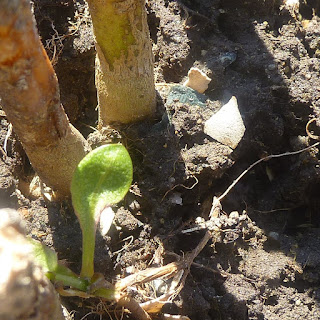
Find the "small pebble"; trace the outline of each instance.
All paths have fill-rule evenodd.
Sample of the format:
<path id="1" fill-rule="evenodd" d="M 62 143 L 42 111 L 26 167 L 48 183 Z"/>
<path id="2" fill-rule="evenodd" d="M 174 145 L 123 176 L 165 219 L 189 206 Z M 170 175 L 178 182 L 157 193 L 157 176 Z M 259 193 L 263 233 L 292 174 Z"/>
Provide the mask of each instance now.
<path id="1" fill-rule="evenodd" d="M 183 201 L 180 193 L 175 193 L 170 197 L 170 201 L 172 204 L 181 205 L 183 204 Z"/>
<path id="2" fill-rule="evenodd" d="M 310 73 L 307 73 L 305 76 L 306 79 L 309 80 L 310 80 L 312 76 L 311 75 Z"/>
<path id="3" fill-rule="evenodd" d="M 140 210 L 141 207 L 138 201 L 136 200 L 135 200 L 131 202 L 129 206 L 129 207 L 132 211 L 136 211 Z"/>
<path id="4" fill-rule="evenodd" d="M 271 231 L 268 235 L 270 239 L 277 241 L 279 240 L 279 233 Z"/>
<path id="5" fill-rule="evenodd" d="M 274 64 L 269 64 L 267 67 L 269 71 L 274 71 L 276 69 L 276 65 Z"/>
<path id="6" fill-rule="evenodd" d="M 198 217 L 195 219 L 195 223 L 198 224 L 200 224 L 205 222 L 204 218 L 200 217 Z"/>
<path id="7" fill-rule="evenodd" d="M 229 218 L 238 220 L 239 218 L 239 213 L 236 211 L 234 211 L 229 214 Z"/>
<path id="8" fill-rule="evenodd" d="M 208 135 L 212 138 L 223 144 L 235 149 L 241 140 L 245 132 L 245 128 L 243 120 L 238 107 L 237 99 L 233 96 L 228 103 L 221 107 L 221 109 L 210 117 L 204 124 L 204 133 Z"/>

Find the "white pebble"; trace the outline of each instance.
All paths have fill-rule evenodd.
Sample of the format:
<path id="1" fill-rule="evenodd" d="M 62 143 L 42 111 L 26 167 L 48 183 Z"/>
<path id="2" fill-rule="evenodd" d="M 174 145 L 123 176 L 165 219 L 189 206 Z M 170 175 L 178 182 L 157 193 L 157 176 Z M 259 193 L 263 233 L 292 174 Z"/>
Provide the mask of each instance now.
<path id="1" fill-rule="evenodd" d="M 228 103 L 223 106 L 218 112 L 212 115 L 210 119 L 205 122 L 204 129 L 204 133 L 221 143 L 235 149 L 241 140 L 245 132 L 245 128 L 238 106 L 237 99 L 233 96 Z"/>
<path id="2" fill-rule="evenodd" d="M 204 73 L 199 69 L 197 68 L 191 68 L 188 73 L 188 78 L 186 81 L 183 85 L 191 88 L 199 92 L 199 93 L 203 93 L 208 87 L 209 82 L 210 84 L 211 79 Z"/>

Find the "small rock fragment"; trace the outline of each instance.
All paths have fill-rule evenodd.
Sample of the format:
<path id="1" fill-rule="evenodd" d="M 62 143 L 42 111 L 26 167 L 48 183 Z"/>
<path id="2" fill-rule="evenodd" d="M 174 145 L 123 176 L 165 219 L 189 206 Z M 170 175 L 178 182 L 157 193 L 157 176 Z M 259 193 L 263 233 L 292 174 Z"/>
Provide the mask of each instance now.
<path id="1" fill-rule="evenodd" d="M 232 211 L 229 215 L 230 218 L 235 219 L 239 219 L 239 213 L 236 211 Z"/>
<path id="2" fill-rule="evenodd" d="M 181 85 L 176 85 L 172 86 L 168 94 L 167 102 L 166 103 L 167 105 L 171 105 L 178 102 L 181 103 L 191 105 L 196 105 L 201 107 L 205 107 L 207 98 L 205 95 L 201 94 L 192 88 Z"/>
<path id="3" fill-rule="evenodd" d="M 141 207 L 139 202 L 137 200 L 133 200 L 129 205 L 129 207 L 132 212 L 136 212 L 140 210 Z"/>
<path id="4" fill-rule="evenodd" d="M 203 93 L 208 87 L 209 82 L 210 84 L 211 79 L 204 73 L 199 69 L 197 68 L 191 68 L 188 73 L 188 78 L 186 81 L 183 85 L 191 88 L 199 92 L 199 93 Z"/>
<path id="5" fill-rule="evenodd" d="M 183 204 L 183 201 L 180 193 L 175 193 L 170 197 L 170 201 L 172 204 L 181 205 Z"/>
<path id="6" fill-rule="evenodd" d="M 239 221 L 239 213 L 237 211 L 233 211 L 229 214 L 229 218 L 235 221 L 235 223 L 238 223 Z"/>
<path id="7" fill-rule="evenodd" d="M 276 241 L 280 240 L 279 239 L 279 233 L 277 232 L 271 231 L 270 233 L 269 231 L 268 237 L 273 240 Z"/>
<path id="8" fill-rule="evenodd" d="M 205 122 L 204 129 L 204 133 L 221 143 L 235 149 L 241 140 L 245 132 L 245 127 L 241 115 L 239 111 L 236 97 L 233 96 L 228 103 L 223 106 L 218 112 L 211 116 L 211 118 Z"/>
<path id="9" fill-rule="evenodd" d="M 225 68 L 232 64 L 237 58 L 237 54 L 233 52 L 227 52 L 222 54 L 221 54 L 219 59 L 223 67 Z"/>

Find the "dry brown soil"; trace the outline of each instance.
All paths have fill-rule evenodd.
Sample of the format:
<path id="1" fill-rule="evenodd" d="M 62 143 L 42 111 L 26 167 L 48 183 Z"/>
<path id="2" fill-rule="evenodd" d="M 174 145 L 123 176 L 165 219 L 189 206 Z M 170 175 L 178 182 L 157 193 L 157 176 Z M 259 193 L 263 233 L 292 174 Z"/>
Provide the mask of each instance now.
<path id="1" fill-rule="evenodd" d="M 134 184 L 126 198 L 117 208 L 115 223 L 107 236 L 97 235 L 96 256 L 96 271 L 104 273 L 109 280 L 151 266 L 157 266 L 177 259 L 172 253 L 182 255 L 197 246 L 204 231 L 181 234 L 181 230 L 194 226 L 195 217 L 208 218 L 212 197 L 221 194 L 239 174 L 255 161 L 266 155 L 298 150 L 316 141 L 306 138 L 305 124 L 312 118 L 317 117 L 313 130 L 320 124 L 320 7 L 317 0 L 302 0 L 299 13 L 281 9 L 277 0 L 147 0 L 148 19 L 155 58 L 155 73 L 158 93 L 158 113 L 155 119 L 117 130 L 106 130 L 100 134 L 92 130 L 97 120 L 94 80 L 94 46 L 90 19 L 84 1 L 60 0 L 34 0 L 35 13 L 42 40 L 50 57 L 54 62 L 60 85 L 62 102 L 70 119 L 94 146 L 103 141 L 122 141 L 128 148 L 134 163 Z M 186 315 L 193 320 L 263 320 L 320 319 L 320 177 L 318 148 L 297 155 L 280 158 L 260 163 L 244 177 L 222 202 L 225 218 L 232 211 L 245 212 L 248 216 L 243 224 L 232 220 L 227 228 L 198 255 L 182 290 L 173 303 L 165 306 L 164 311 L 171 314 Z M 28 233 L 57 250 L 60 259 L 66 259 L 73 270 L 79 273 L 81 257 L 81 232 L 69 201 L 48 201 L 42 196 L 34 198 L 25 191 L 34 173 L 14 133 L 8 135 L 9 127 L 5 115 L 0 114 L 0 207 L 17 208 L 26 221 Z M 231 96 L 236 96 L 247 131 L 235 151 L 215 141 L 203 133 L 203 123 L 219 106 L 228 101 Z M 181 103 L 166 103 L 168 91 L 173 83 L 182 83 L 191 66 L 198 66 L 213 79 L 206 94 L 211 101 L 206 107 L 192 106 Z M 97 309 L 97 301 L 81 301 L 77 299 L 64 299 L 69 311 L 75 310 L 74 319 L 80 319 L 86 314 Z M 109 319 L 108 313 L 98 314 L 92 312 L 85 319 Z M 153 258 L 160 252 L 163 260 Z"/>

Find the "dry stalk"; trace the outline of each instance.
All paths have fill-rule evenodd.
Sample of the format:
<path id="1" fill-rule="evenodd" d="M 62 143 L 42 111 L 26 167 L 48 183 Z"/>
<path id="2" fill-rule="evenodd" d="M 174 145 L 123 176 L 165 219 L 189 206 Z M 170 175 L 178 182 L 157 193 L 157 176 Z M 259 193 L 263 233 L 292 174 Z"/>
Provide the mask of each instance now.
<path id="1" fill-rule="evenodd" d="M 31 10 L 30 0 L 2 0 L 0 4 L 0 91 L 1 105 L 20 140 L 34 169 L 45 183 L 54 189 L 59 190 L 61 195 L 69 195 L 69 188 L 73 171 L 78 163 L 90 149 L 85 139 L 69 122 L 60 101 L 58 82 L 54 71 L 41 43 L 39 36 L 36 31 L 36 25 Z"/>
<path id="2" fill-rule="evenodd" d="M 115 285 L 116 290 L 120 293 L 130 286 L 146 283 L 156 279 L 164 278 L 168 279 L 173 277 L 170 287 L 164 294 L 157 298 L 144 303 L 138 304 L 140 308 L 149 313 L 158 313 L 166 302 L 170 302 L 178 295 L 184 286 L 187 277 L 190 271 L 190 268 L 194 260 L 205 246 L 211 237 L 211 233 L 208 230 L 195 249 L 189 253 L 179 262 L 174 262 L 164 266 L 156 268 L 149 268 L 127 277 L 118 281 Z M 134 300 L 129 298 L 128 296 L 125 296 L 119 300 L 123 305 L 136 315 L 140 312 L 136 304 L 134 305 Z"/>
<path id="3" fill-rule="evenodd" d="M 187 254 L 183 261 L 185 264 L 185 269 L 182 277 L 180 281 L 179 285 L 176 289 L 174 295 L 172 295 L 172 299 L 178 295 L 182 289 L 185 283 L 187 277 L 190 271 L 191 266 L 194 260 L 204 248 L 209 240 L 212 238 L 211 232 L 207 230 L 205 234 L 197 246 L 194 250 Z"/>
<path id="4" fill-rule="evenodd" d="M 117 291 L 123 291 L 130 286 L 137 285 L 144 283 L 149 282 L 153 280 L 165 277 L 169 278 L 176 274 L 181 266 L 181 262 L 174 262 L 164 266 L 156 268 L 149 268 L 145 270 L 143 270 L 135 274 L 133 274 L 122 279 L 118 281 L 115 285 L 116 292 Z"/>
<path id="5" fill-rule="evenodd" d="M 163 319 L 166 320 L 189 320 L 191 319 L 187 316 L 177 315 L 163 314 Z"/>

